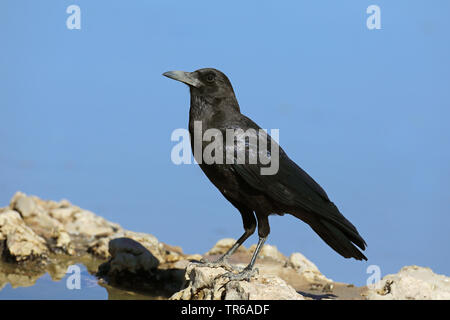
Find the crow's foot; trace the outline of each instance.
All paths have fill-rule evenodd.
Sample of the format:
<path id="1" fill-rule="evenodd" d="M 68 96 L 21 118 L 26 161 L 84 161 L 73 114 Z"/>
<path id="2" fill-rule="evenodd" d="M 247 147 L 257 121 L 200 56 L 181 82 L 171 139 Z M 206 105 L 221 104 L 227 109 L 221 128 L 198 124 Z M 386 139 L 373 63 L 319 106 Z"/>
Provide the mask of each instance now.
<path id="1" fill-rule="evenodd" d="M 257 268 L 252 269 L 247 267 L 238 273 L 228 272 L 219 276 L 219 277 L 223 277 L 227 278 L 231 281 L 240 281 L 244 280 L 249 282 L 251 278 L 258 274 L 259 272 Z"/>
<path id="2" fill-rule="evenodd" d="M 226 258 L 221 257 L 218 260 L 210 262 L 204 259 L 201 260 L 198 266 L 201 267 L 218 268 L 222 268 L 230 272 L 230 273 L 238 271 L 241 271 L 241 269 L 237 267 L 235 267 L 229 264 Z"/>

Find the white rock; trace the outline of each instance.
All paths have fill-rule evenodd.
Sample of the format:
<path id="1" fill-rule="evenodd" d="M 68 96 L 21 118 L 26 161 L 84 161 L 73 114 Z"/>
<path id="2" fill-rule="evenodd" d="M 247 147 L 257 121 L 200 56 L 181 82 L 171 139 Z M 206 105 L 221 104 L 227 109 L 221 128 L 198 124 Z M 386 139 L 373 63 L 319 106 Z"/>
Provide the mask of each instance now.
<path id="1" fill-rule="evenodd" d="M 304 300 L 303 296 L 299 294 L 289 285 L 283 280 L 277 277 L 265 277 L 258 281 L 251 282 L 243 281 L 234 281 L 227 283 L 225 291 L 225 300 Z"/>
<path id="2" fill-rule="evenodd" d="M 315 264 L 309 260 L 303 255 L 300 253 L 293 253 L 289 258 L 288 265 L 295 269 L 295 270 L 309 281 L 313 282 L 322 280 L 323 281 L 332 281 L 324 276 L 319 270 Z"/>
<path id="3" fill-rule="evenodd" d="M 259 254 L 258 257 L 261 258 L 270 258 L 276 261 L 281 262 L 286 262 L 287 258 L 281 253 L 278 250 L 276 246 L 265 244 L 261 249 Z M 256 248 L 256 243 L 249 248 L 249 252 L 253 254 Z"/>
<path id="4" fill-rule="evenodd" d="M 24 218 L 27 217 L 31 216 L 34 212 L 36 208 L 36 204 L 32 198 L 27 196 L 23 193 L 19 192 L 17 192 L 13 197 L 10 204 L 11 208 L 19 212 Z"/>
<path id="5" fill-rule="evenodd" d="M 235 244 L 236 240 L 232 238 L 226 238 L 219 240 L 214 246 L 214 247 L 209 250 L 206 254 L 207 255 L 220 255 L 225 253 L 226 252 Z M 237 252 L 241 251 L 246 251 L 245 247 L 242 246 L 237 249 Z"/>
<path id="6" fill-rule="evenodd" d="M 0 241 L 6 240 L 6 248 L 9 252 L 10 255 L 14 257 L 16 261 L 21 261 L 29 258 L 47 255 L 48 251 L 45 240 L 41 237 L 35 234 L 31 228 L 26 225 L 18 212 L 12 210 L 8 210 L 0 213 Z"/>
<path id="7" fill-rule="evenodd" d="M 187 283 L 186 287 L 182 290 L 174 294 L 170 299 L 175 300 L 218 300 L 222 299 L 231 300 L 270 300 L 277 299 L 302 300 L 305 299 L 283 280 L 277 277 L 269 276 L 257 276 L 249 282 L 245 281 L 231 281 L 224 277 L 219 276 L 227 271 L 221 268 L 212 268 L 191 264 L 187 267 L 185 275 Z"/>
<path id="8" fill-rule="evenodd" d="M 49 215 L 64 224 L 65 224 L 71 221 L 73 214 L 78 211 L 82 210 L 76 207 L 62 207 L 64 208 L 57 207 L 59 208 L 55 208 L 50 211 L 49 210 Z"/>
<path id="9" fill-rule="evenodd" d="M 374 300 L 402 300 L 406 299 L 413 300 L 446 300 L 450 299 L 450 277 L 433 273 L 432 269 L 416 266 L 405 266 L 398 273 L 385 276 L 380 282 L 373 287 L 369 287 L 367 294 L 367 299 Z"/>
<path id="10" fill-rule="evenodd" d="M 67 232 L 74 234 L 79 234 L 83 236 L 90 237 L 98 237 L 111 235 L 117 231 L 120 227 L 116 224 L 111 223 L 103 218 L 87 210 L 82 210 L 72 214 L 71 219 L 65 226 Z"/>

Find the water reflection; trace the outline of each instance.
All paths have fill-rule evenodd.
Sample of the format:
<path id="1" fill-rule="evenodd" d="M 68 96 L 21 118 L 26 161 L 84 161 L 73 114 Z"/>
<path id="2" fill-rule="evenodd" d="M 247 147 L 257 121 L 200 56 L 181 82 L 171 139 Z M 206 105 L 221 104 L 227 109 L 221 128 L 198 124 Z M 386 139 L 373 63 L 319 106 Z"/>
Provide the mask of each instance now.
<path id="1" fill-rule="evenodd" d="M 121 289 L 115 288 L 98 279 L 95 275 L 99 265 L 105 260 L 93 260 L 91 255 L 86 257 L 68 258 L 53 258 L 46 266 L 30 264 L 26 266 L 18 266 L 10 263 L 0 262 L 0 300 L 13 299 L 59 299 L 63 300 L 78 299 L 94 299 L 98 300 L 111 299 L 154 299 L 159 297 L 153 297 L 149 294 L 143 294 Z M 75 280 L 79 280 L 79 286 L 74 286 Z M 69 266 L 73 266 L 69 273 L 67 273 Z"/>

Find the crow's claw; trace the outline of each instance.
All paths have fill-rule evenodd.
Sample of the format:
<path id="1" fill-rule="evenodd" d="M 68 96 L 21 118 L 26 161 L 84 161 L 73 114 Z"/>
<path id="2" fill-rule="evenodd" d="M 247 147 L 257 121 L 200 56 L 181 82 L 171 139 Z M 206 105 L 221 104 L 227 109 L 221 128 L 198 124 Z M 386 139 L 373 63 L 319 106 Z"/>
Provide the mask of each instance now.
<path id="1" fill-rule="evenodd" d="M 223 277 L 227 278 L 231 281 L 240 281 L 244 280 L 249 282 L 251 278 L 258 274 L 259 274 L 259 270 L 256 268 L 252 269 L 248 268 L 244 268 L 243 270 L 238 273 L 236 273 L 228 272 L 219 276 L 219 277 Z"/>

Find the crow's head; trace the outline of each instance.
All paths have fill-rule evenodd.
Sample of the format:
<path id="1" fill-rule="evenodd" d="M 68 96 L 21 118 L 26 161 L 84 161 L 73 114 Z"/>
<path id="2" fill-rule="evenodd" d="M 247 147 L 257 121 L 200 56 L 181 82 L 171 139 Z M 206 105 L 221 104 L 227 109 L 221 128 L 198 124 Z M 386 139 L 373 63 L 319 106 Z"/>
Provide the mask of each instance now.
<path id="1" fill-rule="evenodd" d="M 226 75 L 217 69 L 209 68 L 203 68 L 205 69 L 200 69 L 193 72 L 173 71 L 165 72 L 163 75 L 167 77 L 187 84 L 190 88 L 191 94 L 201 96 L 212 98 L 220 98 L 235 97 L 234 92 L 231 84 Z"/>

